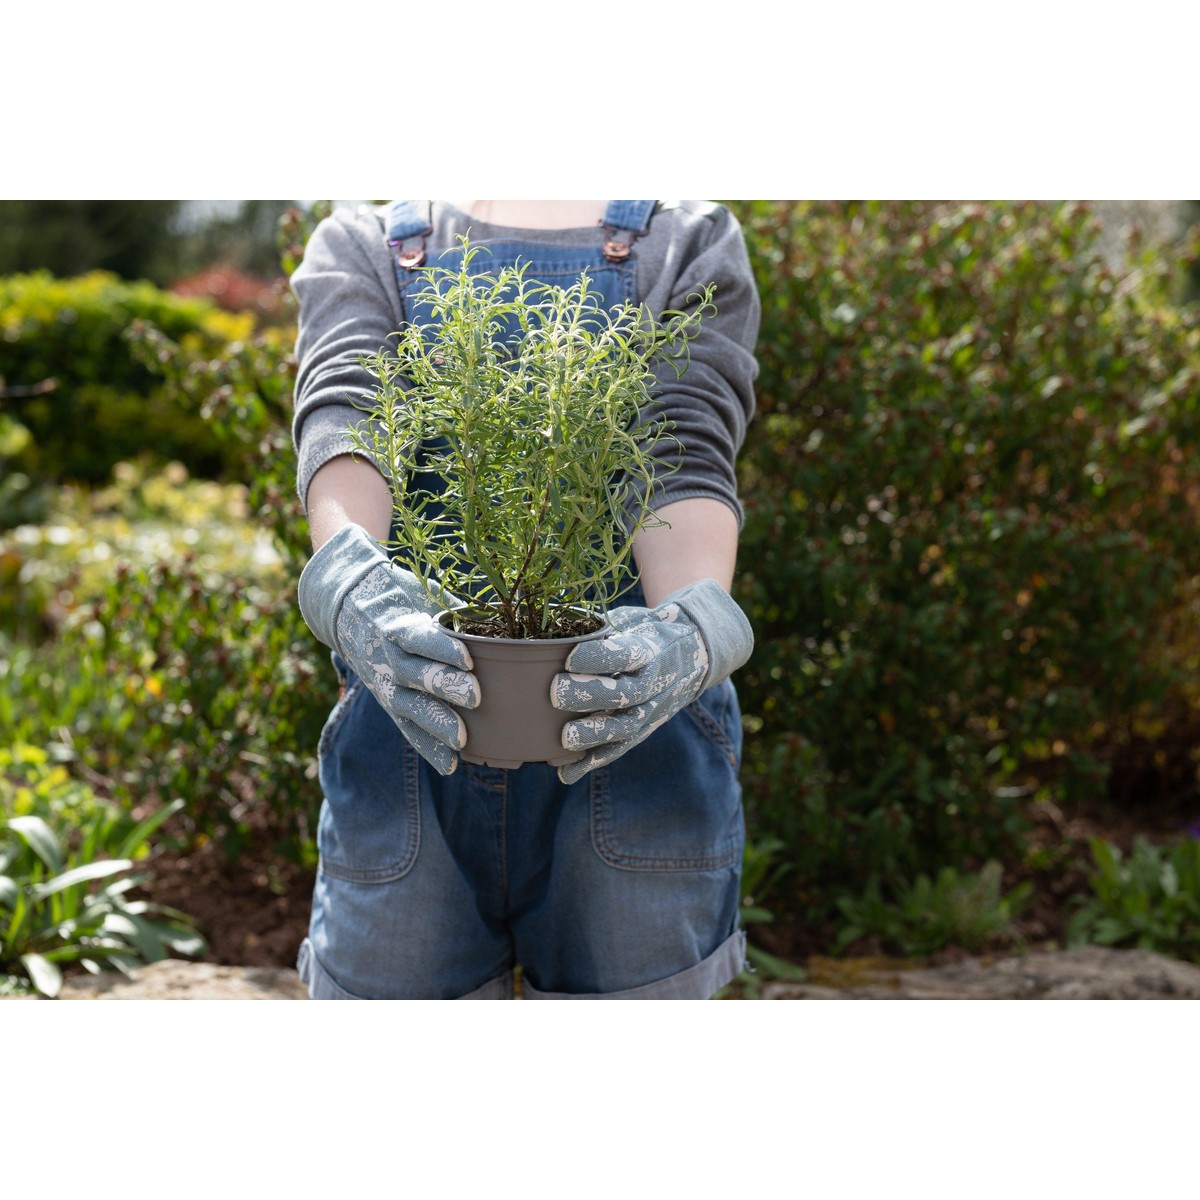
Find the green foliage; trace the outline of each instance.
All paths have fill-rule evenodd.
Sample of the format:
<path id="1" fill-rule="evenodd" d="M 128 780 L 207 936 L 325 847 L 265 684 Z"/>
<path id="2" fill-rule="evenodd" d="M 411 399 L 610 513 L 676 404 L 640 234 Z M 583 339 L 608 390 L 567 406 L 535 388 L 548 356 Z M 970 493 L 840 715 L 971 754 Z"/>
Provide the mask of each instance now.
<path id="1" fill-rule="evenodd" d="M 772 923 L 776 916 L 764 903 L 790 871 L 790 864 L 780 861 L 780 852 L 786 848 L 783 841 L 770 835 L 759 839 L 747 839 L 744 851 L 741 887 L 740 925 L 752 934 L 754 926 Z M 747 936 L 746 957 L 753 973 L 745 972 L 739 977 L 747 998 L 758 998 L 762 982 L 768 980 L 803 981 L 807 976 L 803 968 L 769 953 L 758 946 Z"/>
<path id="2" fill-rule="evenodd" d="M 187 797 L 186 825 L 192 836 L 219 837 L 232 854 L 244 843 L 254 807 L 267 817 L 284 853 L 303 859 L 311 852 L 318 796 L 311 780 L 312 756 L 324 717 L 333 703 L 331 672 L 318 670 L 317 648 L 299 616 L 292 586 L 268 592 L 237 578 L 210 577 L 187 555 L 146 568 L 119 563 L 102 595 L 72 610 L 54 640 L 35 651 L 17 645 L 0 668 L 0 723 L 30 742 L 65 729 L 83 767 L 107 780 L 115 795 L 126 803 L 146 792 Z"/>
<path id="3" fill-rule="evenodd" d="M 247 484 L 250 512 L 256 524 L 271 533 L 290 573 L 298 576 L 311 548 L 306 518 L 295 487 L 295 463 L 290 430 L 293 385 L 295 381 L 294 328 L 270 328 L 233 339 L 211 356 L 190 337 L 177 338 L 149 319 L 132 322 L 125 338 L 135 361 L 162 377 L 163 396 L 179 410 L 197 412 L 221 448 L 222 459 Z"/>
<path id="4" fill-rule="evenodd" d="M 889 949 L 907 956 L 925 956 L 951 945 L 973 951 L 981 950 L 989 938 L 1005 931 L 1030 894 L 1030 886 L 1024 883 L 1005 895 L 1001 894 L 1002 870 L 1000 863 L 988 862 L 978 874 L 961 874 L 952 867 L 942 868 L 933 879 L 923 873 L 910 885 L 902 883 L 895 888 L 895 901 L 885 900 L 878 879 L 872 879 L 861 896 L 842 896 L 836 904 L 845 922 L 834 946 L 839 954 L 865 935 L 877 935 Z"/>
<path id="5" fill-rule="evenodd" d="M 1200 962 L 1200 841 L 1190 837 L 1165 850 L 1140 837 L 1135 839 L 1131 857 L 1126 861 L 1117 848 L 1098 838 L 1089 841 L 1094 867 L 1088 880 L 1094 896 L 1084 902 L 1069 925 L 1068 941 L 1075 946 L 1090 942 L 1108 946 L 1137 947 Z"/>
<path id="6" fill-rule="evenodd" d="M 32 436 L 27 428 L 7 413 L 0 411 L 0 530 L 25 522 L 37 520 L 44 516 L 47 488 L 35 486 L 29 476 L 16 468 L 16 460 L 27 451 L 32 441 Z M 0 404 L 11 398 L 12 393 L 0 378 Z"/>
<path id="7" fill-rule="evenodd" d="M 1200 201 L 1190 200 L 1181 203 L 1181 213 L 1188 227 L 1183 231 L 1186 244 L 1181 263 L 1183 278 L 1181 289 L 1182 300 L 1186 303 L 1200 304 Z"/>
<path id="8" fill-rule="evenodd" d="M 182 203 L 177 200 L 0 200 L 0 275 L 45 270 L 59 276 L 73 276 L 104 269 L 127 279 L 151 279 L 160 283 L 167 282 L 175 236 L 173 225 Z"/>
<path id="9" fill-rule="evenodd" d="M 313 750 L 333 698 L 333 678 L 295 606 L 294 590 L 265 534 L 246 523 L 246 488 L 188 479 L 179 463 L 150 474 L 144 464 L 117 464 L 112 485 L 99 490 L 62 489 L 49 527 L 25 527 L 0 538 L 0 570 L 12 570 L 0 606 L 0 727 L 27 741 L 60 746 L 77 768 L 103 778 L 114 796 L 128 806 L 148 790 L 188 798 L 188 813 L 179 826 L 194 837 L 218 837 L 232 853 L 245 839 L 255 814 L 292 858 L 310 859 L 318 790 L 312 780 Z"/>
<path id="10" fill-rule="evenodd" d="M 193 839 L 217 838 L 234 855 L 254 830 L 296 861 L 313 861 L 316 808 L 314 747 L 334 697 L 334 680 L 296 608 L 293 584 L 308 551 L 307 530 L 295 491 L 289 424 L 294 367 L 291 330 L 252 331 L 249 320 L 216 313 L 208 306 L 95 277 L 61 285 L 41 278 L 39 300 L 51 309 L 76 286 L 96 305 L 112 307 L 104 334 L 126 357 L 125 365 L 172 414 L 192 414 L 220 462 L 246 479 L 246 487 L 193 480 L 180 460 L 156 470 L 147 459 L 118 463 L 102 489 L 59 488 L 44 527 L 26 526 L 0 540 L 0 727 L 28 741 L 52 744 L 72 770 L 101 780 L 125 809 L 147 793 L 185 797 L 188 808 L 173 828 Z M 305 214 L 295 214 L 291 236 L 305 225 Z M 132 428 L 144 448 L 145 420 Z"/>
<path id="11" fill-rule="evenodd" d="M 188 349 L 193 358 L 206 361 L 231 342 L 249 335 L 253 319 L 219 312 L 205 301 L 179 299 L 144 282 L 127 283 L 108 273 L 94 272 L 76 279 L 56 279 L 45 272 L 0 278 L 0 374 L 5 380 L 7 412 L 32 435 L 24 446 L 11 456 L 12 467 L 36 482 L 67 479 L 103 482 L 115 462 L 135 457 L 149 446 L 165 458 L 176 458 L 198 473 L 217 474 L 224 464 L 219 439 L 197 410 L 179 405 L 178 394 L 168 395 L 145 364 L 136 360 L 123 336 L 133 322 L 145 320 Z"/>
<path id="12" fill-rule="evenodd" d="M 169 251 L 173 277 L 177 278 L 216 264 L 226 265 L 265 279 L 280 274 L 279 254 L 276 245 L 276 235 L 280 219 L 290 210 L 290 201 L 256 199 L 239 201 L 235 209 L 212 213 L 179 233 Z"/>
<path id="13" fill-rule="evenodd" d="M 307 210 L 299 207 L 291 207 L 280 216 L 276 230 L 276 241 L 281 265 L 290 278 L 302 261 L 307 242 L 319 222 L 332 214 L 334 204 L 328 200 L 321 200 L 313 203 Z"/>
<path id="14" fill-rule="evenodd" d="M 683 371 L 683 355 L 711 300 L 711 288 L 690 314 L 668 313 L 655 325 L 632 303 L 610 313 L 584 279 L 568 288 L 526 281 L 523 266 L 486 274 L 470 269 L 475 255 L 464 237 L 461 269 L 424 268 L 429 285 L 421 303 L 436 327 L 414 319 L 398 336 L 396 348 L 366 360 L 381 384 L 370 417 L 356 428 L 355 444 L 393 480 L 397 549 L 436 603 L 445 587 L 497 616 L 496 625 L 509 638 L 558 636 L 553 610 L 563 606 L 602 610 L 632 583 L 632 533 L 662 523 L 653 518 L 654 452 L 669 435 L 650 412 L 654 365 L 666 359 Z M 440 477 L 441 484 L 419 481 L 422 475 Z"/>
<path id="15" fill-rule="evenodd" d="M 248 522 L 248 491 L 244 485 L 191 479 L 180 462 L 155 469 L 148 458 L 138 462 L 116 464 L 109 485 L 92 489 L 74 485 L 61 486 L 45 502 L 42 525 L 27 524 L 0 535 L 0 632 L 34 645 L 50 637 L 68 612 L 101 595 L 111 583 L 118 561 L 148 567 L 161 559 L 194 555 L 195 566 L 213 586 L 221 586 L 218 578 L 251 575 L 257 586 L 276 586 L 284 577 L 269 535 Z"/>
<path id="16" fill-rule="evenodd" d="M 136 859 L 145 855 L 158 828 L 183 807 L 183 800 L 166 803 L 139 822 L 71 777 L 40 748 L 19 744 L 0 752 L 0 978 L 7 980 L 3 992 L 34 989 L 50 997 L 59 994 L 63 965 L 78 963 L 93 973 L 108 967 L 126 971 L 137 964 L 160 960 L 172 952 L 189 955 L 202 954 L 206 946 L 183 913 L 131 897 L 131 891 L 149 878 L 145 873 L 131 874 Z"/>
<path id="17" fill-rule="evenodd" d="M 1104 267 L 1087 211 L 1074 205 L 737 204 L 763 300 L 758 410 L 739 469 L 746 513 L 735 592 L 756 628 L 757 652 L 737 677 L 746 725 L 744 784 L 755 841 L 747 849 L 743 922 L 750 932 L 774 915 L 851 925 L 840 898 L 879 935 L 910 954 L 937 942 L 913 895 L 926 877 L 930 912 L 964 905 L 987 859 L 1014 860 L 1031 798 L 1070 802 L 1104 787 L 1112 763 L 1150 766 L 1172 745 L 1183 779 L 1195 782 L 1191 749 L 1200 739 L 1200 542 L 1200 385 L 1197 313 L 1168 306 L 1181 264 L 1133 258 L 1124 272 Z M 295 608 L 292 584 L 309 552 L 289 438 L 294 367 L 290 330 L 259 330 L 204 306 L 98 276 L 66 282 L 37 276 L 0 285 L 0 372 L 10 395 L 0 416 L 0 523 L 40 522 L 0 542 L 0 729 L 63 755 L 62 771 L 104 778 L 125 810 L 151 792 L 188 799 L 173 829 L 222 840 L 232 853 L 262 823 L 292 856 L 310 862 L 318 795 L 312 753 L 332 699 L 333 677 Z M 89 500 L 79 491 L 53 501 L 44 485 L 74 462 L 82 479 L 102 477 L 134 445 L 246 483 L 248 492 L 210 491 L 186 477 L 131 463 Z M 292 211 L 280 227 L 289 270 L 321 212 Z M 249 525 L 246 539 L 224 538 L 211 516 L 222 509 Z M 253 567 L 263 532 L 272 534 L 283 566 Z M 980 920 L 1019 897 L 976 895 Z"/>
<path id="18" fill-rule="evenodd" d="M 756 653 L 738 677 L 746 725 L 747 797 L 753 823 L 786 841 L 797 908 L 809 919 L 832 918 L 831 897 L 952 864 L 965 868 L 1012 851 L 1023 826 L 1023 797 L 1042 789 L 1065 803 L 1102 787 L 1120 733 L 1182 685 L 1190 671 L 1166 644 L 1186 579 L 1200 572 L 1200 320 L 1166 305 L 1171 266 L 1146 258 L 1123 280 L 1107 268 L 1095 248 L 1096 229 L 1083 206 L 1031 204 L 763 203 L 738 206 L 763 301 L 757 421 L 751 428 L 739 471 L 746 514 L 735 593 L 756 627 Z"/>

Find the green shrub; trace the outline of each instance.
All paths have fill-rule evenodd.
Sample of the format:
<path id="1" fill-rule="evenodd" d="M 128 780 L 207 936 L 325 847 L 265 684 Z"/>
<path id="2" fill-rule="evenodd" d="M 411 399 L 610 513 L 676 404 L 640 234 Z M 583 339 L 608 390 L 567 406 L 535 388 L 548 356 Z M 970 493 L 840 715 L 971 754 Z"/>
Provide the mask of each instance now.
<path id="1" fill-rule="evenodd" d="M 178 200 L 32 200 L 0 200 L 0 274 L 46 269 L 63 276 L 80 274 L 102 268 L 128 279 L 169 277 L 185 238 L 173 228 L 185 202 Z"/>
<path id="2" fill-rule="evenodd" d="M 978 952 L 990 938 L 1009 929 L 1012 919 L 1029 898 L 1031 886 L 1023 883 L 1006 895 L 1001 894 L 1002 868 L 998 862 L 990 862 L 977 874 L 960 875 L 954 868 L 944 868 L 933 878 L 920 874 L 912 884 L 893 885 L 894 901 L 885 900 L 878 879 L 872 879 L 862 896 L 844 896 L 836 902 L 844 921 L 834 947 L 839 954 L 864 936 L 875 935 L 882 939 L 888 949 L 907 956 L 925 956 L 951 945 Z"/>
<path id="3" fill-rule="evenodd" d="M 97 794 L 90 786 L 72 777 L 63 762 L 56 760 L 41 746 L 17 740 L 10 745 L 0 748 L 0 811 L 7 816 L 40 816 L 56 826 L 81 827 L 99 817 L 107 819 L 120 817 L 121 809 L 110 800 Z"/>
<path id="4" fill-rule="evenodd" d="M 779 885 L 790 872 L 790 864 L 779 860 L 785 845 L 779 838 L 768 836 L 760 839 L 748 838 L 744 849 L 741 883 L 740 925 L 748 930 L 746 958 L 749 969 L 738 977 L 745 998 L 758 998 L 761 994 L 762 983 L 771 980 L 802 982 L 808 975 L 803 968 L 769 953 L 755 943 L 753 936 L 755 926 L 774 923 L 775 913 L 765 905 L 772 894 L 778 894 Z"/>
<path id="5" fill-rule="evenodd" d="M 45 481 L 38 485 L 19 468 L 18 459 L 27 452 L 32 442 L 32 436 L 27 428 L 6 412 L 0 411 L 0 530 L 23 523 L 43 519 L 49 490 Z M 0 405 L 11 398 L 12 394 L 0 377 Z"/>
<path id="6" fill-rule="evenodd" d="M 235 854 L 248 834 L 257 808 L 283 853 L 306 862 L 312 858 L 319 793 L 313 777 L 314 753 L 321 726 L 334 700 L 334 679 L 297 610 L 293 585 L 269 593 L 240 579 L 202 573 L 190 555 L 146 568 L 119 563 L 103 595 L 74 609 L 53 640 L 35 650 L 14 645 L 0 669 L 0 723 L 28 742 L 48 738 L 65 728 L 82 767 L 108 780 L 115 797 L 127 806 L 144 793 L 186 798 L 185 824 L 190 837 L 217 837 Z"/>
<path id="7" fill-rule="evenodd" d="M 277 586 L 284 577 L 269 535 L 247 520 L 249 488 L 242 484 L 191 479 L 181 462 L 155 466 L 147 456 L 138 462 L 116 463 L 109 484 L 98 489 L 69 484 L 55 488 L 40 524 L 26 524 L 0 534 L 0 631 L 21 642 L 36 644 L 51 636 L 67 612 L 102 595 L 110 585 L 118 562 L 147 567 L 162 559 L 181 559 L 189 552 L 211 586 L 221 587 L 220 578 L 250 577 L 257 586 Z"/>
<path id="8" fill-rule="evenodd" d="M 8 992 L 22 990 L 23 981 L 46 996 L 55 997 L 62 986 L 62 965 L 78 963 L 94 974 L 108 967 L 127 972 L 136 965 L 165 959 L 171 951 L 191 956 L 204 953 L 206 945 L 182 912 L 130 897 L 129 892 L 149 876 L 129 873 L 135 864 L 130 856 L 160 822 L 183 806 L 180 802 L 162 807 L 133 829 L 123 829 L 121 817 L 96 816 L 83 830 L 77 849 L 69 849 L 63 832 L 55 830 L 44 818 L 32 815 L 7 817 L 0 824 L 0 974 Z"/>
<path id="9" fill-rule="evenodd" d="M 1092 943 L 1108 946 L 1141 948 L 1200 962 L 1200 840 L 1188 837 L 1167 850 L 1136 837 L 1131 857 L 1126 861 L 1117 848 L 1099 838 L 1089 842 L 1094 865 L 1088 881 L 1094 895 L 1084 902 L 1069 924 L 1068 941 L 1073 946 Z"/>
<path id="10" fill-rule="evenodd" d="M 53 997 L 62 985 L 62 965 L 78 963 L 93 973 L 109 966 L 124 971 L 140 963 L 156 961 L 171 952 L 192 955 L 204 952 L 205 945 L 184 914 L 133 898 L 130 891 L 148 879 L 147 873 L 131 874 L 136 860 L 146 857 L 161 826 L 184 806 L 181 799 L 162 806 L 139 821 L 73 777 L 42 748 L 19 742 L 0 750 L 0 994 L 36 990 Z"/>
<path id="11" fill-rule="evenodd" d="M 0 607 L 0 646 L 8 628 L 7 654 L 0 654 L 0 723 L 28 740 L 69 740 L 79 768 L 109 779 L 115 797 L 127 805 L 144 792 L 185 797 L 184 828 L 193 839 L 216 837 L 234 855 L 252 832 L 295 860 L 314 860 L 315 815 L 321 798 L 315 779 L 315 747 L 337 686 L 325 652 L 310 635 L 295 604 L 294 583 L 309 552 L 307 526 L 296 495 L 290 425 L 294 330 L 270 329 L 251 334 L 246 320 L 203 316 L 203 335 L 177 313 L 208 314 L 209 307 L 167 299 L 160 308 L 152 290 L 138 292 L 142 305 L 121 314 L 112 329 L 135 377 L 151 381 L 164 411 L 196 415 L 207 442 L 246 485 L 246 497 L 212 496 L 176 462 L 156 473 L 147 459 L 117 464 L 111 484 L 91 494 L 62 492 L 50 530 L 21 530 L 0 547 L 0 568 L 15 585 Z M 284 563 L 234 565 L 239 553 L 260 558 L 261 545 L 236 547 L 227 535 L 230 513 L 239 518 L 241 532 L 272 535 Z M 288 256 L 296 256 L 313 219 L 295 212 L 286 226 Z M 127 294 L 109 291 L 113 304 Z"/>
<path id="12" fill-rule="evenodd" d="M 295 328 L 269 328 L 225 345 L 219 354 L 206 356 L 188 339 L 178 340 L 146 321 L 132 323 L 125 338 L 135 358 L 162 378 L 163 394 L 179 409 L 199 412 L 229 461 L 244 463 L 241 479 L 249 488 L 248 501 L 252 519 L 271 534 L 289 572 L 297 577 L 311 550 L 307 521 L 295 487 L 296 464 L 290 428 L 296 364 L 293 354 Z"/>
<path id="13" fill-rule="evenodd" d="M 757 652 L 739 676 L 746 725 L 746 791 L 753 825 L 782 838 L 794 866 L 794 906 L 810 918 L 833 917 L 831 898 L 950 865 L 970 869 L 1010 851 L 1022 830 L 1025 795 L 1046 789 L 1064 803 L 1102 787 L 1120 733 L 1180 686 L 1189 673 L 1163 640 L 1188 578 L 1200 572 L 1200 332 L 1196 314 L 1172 310 L 1165 300 L 1171 265 L 1147 260 L 1124 282 L 1107 269 L 1095 249 L 1096 227 L 1080 205 L 764 204 L 738 205 L 763 301 L 758 408 L 739 470 L 746 512 L 736 593 L 756 628 Z"/>
<path id="14" fill-rule="evenodd" d="M 33 436 L 13 461 L 13 468 L 35 481 L 74 479 L 97 482 L 106 478 L 113 464 L 151 449 L 164 460 L 176 458 L 198 473 L 216 475 L 227 467 L 223 445 L 198 412 L 180 404 L 178 395 L 168 395 L 152 372 L 133 356 L 123 335 L 135 320 L 148 321 L 204 361 L 252 332 L 253 318 L 222 313 L 208 302 L 175 297 L 146 283 L 127 283 L 108 273 L 96 272 L 73 279 L 56 279 L 44 272 L 0 278 L 0 373 L 10 394 L 5 407 Z"/>

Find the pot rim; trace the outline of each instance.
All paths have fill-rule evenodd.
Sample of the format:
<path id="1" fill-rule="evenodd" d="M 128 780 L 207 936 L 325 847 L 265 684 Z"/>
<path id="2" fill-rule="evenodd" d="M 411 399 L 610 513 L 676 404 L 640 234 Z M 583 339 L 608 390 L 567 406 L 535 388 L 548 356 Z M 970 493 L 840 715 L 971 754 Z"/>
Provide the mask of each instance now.
<path id="1" fill-rule="evenodd" d="M 448 626 L 448 621 L 455 612 L 471 606 L 464 604 L 455 609 L 448 609 L 438 614 L 436 620 L 450 636 L 466 641 L 488 644 L 528 645 L 543 647 L 565 646 L 602 637 L 613 631 L 607 615 L 594 613 L 574 606 L 567 606 L 568 610 L 588 616 L 598 616 L 602 623 L 599 628 L 589 633 L 559 638 L 519 638 L 497 637 L 458 631 Z"/>

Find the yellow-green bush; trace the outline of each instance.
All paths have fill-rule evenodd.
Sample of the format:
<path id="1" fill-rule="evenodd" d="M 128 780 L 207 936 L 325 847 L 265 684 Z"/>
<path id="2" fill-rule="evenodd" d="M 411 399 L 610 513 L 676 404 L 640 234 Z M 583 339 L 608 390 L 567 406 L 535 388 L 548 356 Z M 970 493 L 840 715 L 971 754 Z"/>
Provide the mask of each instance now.
<path id="1" fill-rule="evenodd" d="M 72 479 L 97 482 L 106 479 L 113 464 L 150 450 L 164 460 L 177 459 L 199 474 L 216 475 L 226 466 L 224 446 L 196 409 L 182 404 L 178 393 L 167 394 L 159 377 L 134 356 L 124 335 L 135 321 L 151 322 L 201 361 L 224 353 L 229 345 L 252 334 L 253 317 L 223 313 L 206 301 L 179 298 L 143 282 L 127 282 L 101 271 L 71 279 L 56 279 L 44 271 L 31 274 L 0 277 L 0 374 L 8 394 L 4 407 L 32 436 L 6 463 L 6 470 L 21 473 L 33 481 Z"/>

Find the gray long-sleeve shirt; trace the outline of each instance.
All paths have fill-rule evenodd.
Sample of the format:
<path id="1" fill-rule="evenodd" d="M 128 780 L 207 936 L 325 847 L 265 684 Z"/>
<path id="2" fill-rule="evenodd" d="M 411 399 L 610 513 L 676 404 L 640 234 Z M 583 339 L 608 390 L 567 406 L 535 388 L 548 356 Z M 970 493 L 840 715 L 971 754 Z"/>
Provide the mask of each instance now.
<path id="1" fill-rule="evenodd" d="M 727 208 L 706 202 L 670 201 L 657 204 L 646 234 L 636 241 L 638 301 L 655 316 L 669 309 L 689 309 L 689 299 L 709 284 L 715 284 L 716 315 L 705 319 L 690 346 L 690 367 L 678 381 L 672 369 L 661 374 L 654 396 L 678 443 L 678 468 L 655 492 L 656 507 L 684 498 L 709 497 L 726 503 L 742 523 L 733 464 L 754 409 L 753 383 L 758 369 L 753 354 L 761 309 L 740 227 Z M 339 209 L 316 228 L 291 283 L 300 305 L 297 357 L 299 362 L 293 435 L 298 457 L 297 487 L 306 509 L 310 478 L 326 461 L 354 450 L 346 431 L 365 416 L 358 406 L 369 403 L 377 384 L 359 359 L 378 353 L 405 321 L 392 255 L 384 233 L 385 207 Z M 473 245 L 500 238 L 556 245 L 602 245 L 607 236 L 601 225 L 583 229 L 515 229 L 483 222 L 443 202 L 433 202 L 433 234 L 425 241 L 430 261 L 468 231 Z"/>

